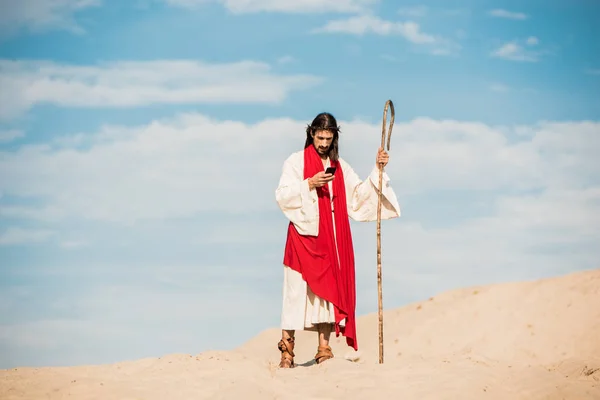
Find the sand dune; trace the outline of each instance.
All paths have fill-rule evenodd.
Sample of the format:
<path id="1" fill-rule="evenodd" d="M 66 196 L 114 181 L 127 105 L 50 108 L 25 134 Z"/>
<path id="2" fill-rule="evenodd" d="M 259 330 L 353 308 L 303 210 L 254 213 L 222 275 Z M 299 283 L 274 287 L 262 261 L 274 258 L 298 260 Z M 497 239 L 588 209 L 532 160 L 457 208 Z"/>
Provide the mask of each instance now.
<path id="1" fill-rule="evenodd" d="M 474 287 L 443 293 L 431 299 L 385 312 L 385 364 L 378 364 L 377 314 L 359 317 L 359 353 L 352 353 L 340 337 L 332 345 L 336 358 L 317 366 L 311 361 L 316 349 L 316 333 L 297 333 L 296 356 L 297 368 L 286 370 L 277 369 L 279 355 L 276 345 L 281 332 L 276 329 L 267 330 L 234 351 L 200 353 L 196 356 L 180 354 L 108 365 L 52 368 L 22 368 L 0 371 L 0 399 L 233 399 L 374 399 L 385 398 L 420 399 L 600 399 L 600 269 L 542 280 Z"/>

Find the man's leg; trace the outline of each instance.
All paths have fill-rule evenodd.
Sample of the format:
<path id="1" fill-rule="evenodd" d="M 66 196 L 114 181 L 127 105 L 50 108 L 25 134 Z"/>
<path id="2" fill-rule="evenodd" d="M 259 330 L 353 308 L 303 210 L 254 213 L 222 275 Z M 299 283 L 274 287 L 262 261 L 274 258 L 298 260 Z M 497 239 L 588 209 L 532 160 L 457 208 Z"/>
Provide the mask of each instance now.
<path id="1" fill-rule="evenodd" d="M 330 336 L 333 328 L 333 324 L 327 323 L 322 323 L 318 325 L 319 338 L 319 342 L 318 351 L 315 357 L 316 362 L 320 363 L 328 359 L 333 358 L 333 354 L 329 345 Z"/>
<path id="2" fill-rule="evenodd" d="M 324 323 L 320 324 L 318 328 L 319 334 L 319 347 L 327 347 L 329 346 L 329 342 L 332 329 L 332 324 Z"/>
<path id="3" fill-rule="evenodd" d="M 295 330 L 282 330 L 282 339 L 287 339 L 294 338 L 295 334 Z"/>
<path id="4" fill-rule="evenodd" d="M 281 359 L 279 367 L 284 368 L 290 368 L 294 366 L 294 358 L 295 336 L 295 330 L 282 330 L 282 337 L 279 343 L 278 342 L 278 347 L 281 352 Z"/>

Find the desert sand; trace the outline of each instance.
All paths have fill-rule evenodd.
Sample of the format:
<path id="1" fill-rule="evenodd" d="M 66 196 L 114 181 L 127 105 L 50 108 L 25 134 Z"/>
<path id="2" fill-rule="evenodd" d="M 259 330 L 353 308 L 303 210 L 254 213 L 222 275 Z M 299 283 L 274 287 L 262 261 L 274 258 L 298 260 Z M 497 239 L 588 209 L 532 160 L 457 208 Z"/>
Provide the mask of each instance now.
<path id="1" fill-rule="evenodd" d="M 19 399 L 371 399 L 529 399 L 600 399 L 600 268 L 536 281 L 497 284 L 449 291 L 429 299 L 384 313 L 384 364 L 378 364 L 378 333 L 376 313 L 358 318 L 359 352 L 354 353 L 341 337 L 331 340 L 335 358 L 318 365 L 312 362 L 317 343 L 316 333 L 298 332 L 296 347 L 296 369 L 278 369 L 279 353 L 276 347 L 280 334 L 279 329 L 269 329 L 233 351 L 207 352 L 196 355 L 176 354 L 108 365 L 68 367 L 20 368 L 0 371 L 0 398 L 4 400 Z"/>

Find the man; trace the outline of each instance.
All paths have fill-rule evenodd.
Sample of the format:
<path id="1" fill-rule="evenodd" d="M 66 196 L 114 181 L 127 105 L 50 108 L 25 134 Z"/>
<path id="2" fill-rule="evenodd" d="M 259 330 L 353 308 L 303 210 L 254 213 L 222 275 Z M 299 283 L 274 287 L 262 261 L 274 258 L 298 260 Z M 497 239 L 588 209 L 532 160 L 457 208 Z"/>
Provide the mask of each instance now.
<path id="1" fill-rule="evenodd" d="M 292 154 L 284 163 L 282 173 L 276 193 L 276 201 L 289 222 L 284 257 L 283 305 L 281 319 L 282 337 L 278 345 L 281 355 L 280 368 L 294 368 L 295 330 L 317 331 L 319 343 L 315 359 L 318 364 L 333 357 L 329 341 L 331 332 L 335 328 L 336 336 L 343 333 L 349 346 L 358 349 L 355 322 L 355 276 L 354 253 L 349 218 L 358 221 L 375 221 L 377 216 L 379 165 L 387 166 L 389 155 L 381 147 L 377 153 L 375 165 L 366 181 L 362 181 L 349 165 L 338 154 L 339 127 L 335 118 L 329 113 L 318 114 L 306 131 L 305 149 Z M 389 178 L 384 171 L 382 189 L 382 220 L 400 217 L 400 209 L 395 194 L 389 184 Z M 335 167 L 333 174 L 324 172 L 329 167 Z"/>

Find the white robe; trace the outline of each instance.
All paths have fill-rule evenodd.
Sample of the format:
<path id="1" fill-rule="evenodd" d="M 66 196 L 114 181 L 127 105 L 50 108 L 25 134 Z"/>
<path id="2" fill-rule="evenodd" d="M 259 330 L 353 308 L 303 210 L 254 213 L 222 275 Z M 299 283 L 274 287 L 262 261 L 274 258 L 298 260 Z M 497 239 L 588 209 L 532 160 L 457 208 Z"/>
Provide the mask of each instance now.
<path id="1" fill-rule="evenodd" d="M 308 179 L 304 179 L 304 150 L 293 153 L 284 163 L 282 173 L 276 192 L 276 200 L 284 215 L 293 223 L 300 234 L 317 236 L 319 228 L 319 216 L 317 190 L 309 190 Z M 281 318 L 281 329 L 292 330 L 315 330 L 318 323 L 335 323 L 335 317 L 333 304 L 315 295 L 299 273 L 284 265 L 283 300 Z M 375 165 L 368 178 L 363 182 L 344 159 L 338 158 L 343 171 L 345 184 L 348 214 L 351 219 L 359 222 L 376 221 L 377 216 L 379 170 Z M 381 220 L 396 218 L 400 216 L 400 208 L 395 194 L 389 183 L 389 176 L 383 171 Z M 323 168 L 329 166 L 329 159 Z M 328 188 L 332 189 L 331 181 Z"/>

